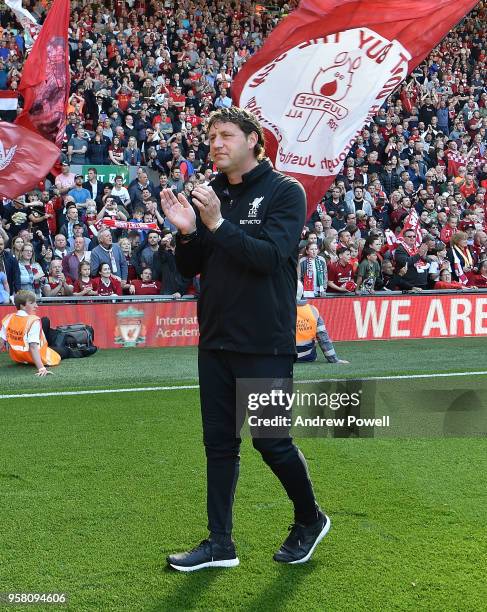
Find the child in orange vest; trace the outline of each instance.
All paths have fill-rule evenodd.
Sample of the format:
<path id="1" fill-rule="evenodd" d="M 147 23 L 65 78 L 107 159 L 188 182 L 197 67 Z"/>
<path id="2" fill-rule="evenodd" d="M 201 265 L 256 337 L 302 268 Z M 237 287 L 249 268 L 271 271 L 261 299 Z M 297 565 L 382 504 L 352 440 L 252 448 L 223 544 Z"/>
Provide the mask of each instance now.
<path id="1" fill-rule="evenodd" d="M 42 327 L 41 320 L 36 314 L 37 306 L 35 294 L 29 291 L 20 291 L 15 295 L 14 302 L 18 312 L 7 315 L 2 321 L 0 333 L 0 346 L 8 345 L 9 354 L 13 361 L 35 365 L 37 369 L 36 375 L 42 377 L 52 373 L 45 366 L 57 366 L 61 360 L 61 356 L 49 347 Z"/>

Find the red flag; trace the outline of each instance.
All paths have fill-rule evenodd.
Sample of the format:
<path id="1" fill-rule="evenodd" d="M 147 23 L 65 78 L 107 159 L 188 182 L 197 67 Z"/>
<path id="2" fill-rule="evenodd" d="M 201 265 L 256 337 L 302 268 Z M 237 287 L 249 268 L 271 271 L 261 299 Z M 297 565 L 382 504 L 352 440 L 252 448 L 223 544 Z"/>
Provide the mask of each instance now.
<path id="1" fill-rule="evenodd" d="M 378 111 L 385 100 L 443 37 L 478 1 L 471 0 L 302 0 L 297 10 L 282 21 L 269 37 L 261 50 L 246 63 L 236 77 L 233 88 L 234 103 L 255 113 L 266 131 L 266 150 L 276 168 L 300 180 L 307 191 L 309 213 L 313 211 L 340 169 L 357 133 Z"/>
<path id="2" fill-rule="evenodd" d="M 410 254 L 415 254 L 422 242 L 423 236 L 420 225 L 420 220 L 417 211 L 413 208 L 405 219 L 404 221 L 403 228 L 397 236 L 389 229 L 385 230 L 387 249 L 394 253 L 399 244 L 403 245 L 408 250 L 411 250 Z M 404 241 L 404 233 L 409 230 L 415 231 L 415 244 L 412 250 L 409 248 Z"/>
<path id="3" fill-rule="evenodd" d="M 55 143 L 60 149 L 63 141 L 66 119 L 66 110 L 69 93 L 69 59 L 68 32 L 70 5 L 68 0 L 55 0 L 49 12 L 23 69 L 19 89 L 24 99 L 24 109 L 17 119 L 16 123 L 36 132 L 48 140 Z"/>
<path id="4" fill-rule="evenodd" d="M 0 122 L 0 195 L 12 199 L 17 197 L 36 187 L 39 181 L 45 177 L 59 156 L 59 150 L 56 145 L 46 140 L 37 134 L 20 126 L 6 122 Z"/>

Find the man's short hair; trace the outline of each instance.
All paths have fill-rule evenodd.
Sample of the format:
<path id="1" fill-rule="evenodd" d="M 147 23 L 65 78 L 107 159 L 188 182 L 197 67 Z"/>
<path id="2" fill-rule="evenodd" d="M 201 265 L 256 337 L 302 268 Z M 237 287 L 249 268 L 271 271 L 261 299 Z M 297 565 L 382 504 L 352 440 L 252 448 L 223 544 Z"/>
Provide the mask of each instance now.
<path id="1" fill-rule="evenodd" d="M 264 155 L 265 151 L 265 142 L 263 130 L 256 116 L 248 111 L 233 106 L 229 108 L 222 108 L 212 112 L 208 120 L 207 127 L 208 132 L 212 126 L 217 123 L 232 123 L 238 126 L 244 133 L 247 136 L 254 132 L 256 133 L 258 140 L 254 148 L 254 153 L 257 159 L 261 159 Z"/>
<path id="2" fill-rule="evenodd" d="M 336 249 L 336 253 L 339 257 L 342 253 L 348 252 L 346 251 L 350 252 L 350 248 L 345 246 L 343 246 Z"/>
<path id="3" fill-rule="evenodd" d="M 36 301 L 36 297 L 34 293 L 30 291 L 24 290 L 20 290 L 15 294 L 14 299 L 14 304 L 18 310 L 23 307 L 28 303 L 32 303 Z"/>

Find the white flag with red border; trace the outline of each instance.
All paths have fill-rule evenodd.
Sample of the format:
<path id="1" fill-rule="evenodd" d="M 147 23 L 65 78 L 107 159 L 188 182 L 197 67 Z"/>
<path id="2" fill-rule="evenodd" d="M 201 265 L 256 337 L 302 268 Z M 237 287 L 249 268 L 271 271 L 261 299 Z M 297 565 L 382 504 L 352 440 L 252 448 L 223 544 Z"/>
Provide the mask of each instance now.
<path id="1" fill-rule="evenodd" d="M 300 180 L 307 193 L 308 213 L 312 212 L 340 170 L 358 132 L 378 111 L 386 99 L 457 22 L 477 4 L 475 0 L 302 0 L 298 8 L 282 21 L 267 39 L 262 49 L 246 62 L 236 77 L 232 88 L 234 104 L 257 114 L 266 133 L 266 151 L 276 168 Z"/>

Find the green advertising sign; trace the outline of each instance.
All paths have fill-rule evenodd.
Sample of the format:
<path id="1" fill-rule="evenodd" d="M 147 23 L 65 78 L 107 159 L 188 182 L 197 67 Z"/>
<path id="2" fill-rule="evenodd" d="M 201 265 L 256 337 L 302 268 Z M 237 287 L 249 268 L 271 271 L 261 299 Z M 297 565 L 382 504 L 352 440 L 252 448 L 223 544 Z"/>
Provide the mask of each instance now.
<path id="1" fill-rule="evenodd" d="M 81 172 L 84 176 L 84 180 L 88 180 L 88 168 L 96 168 L 98 175 L 98 179 L 104 183 L 109 183 L 114 184 L 116 175 L 119 175 L 123 177 L 123 185 L 126 186 L 130 183 L 129 174 L 129 169 L 126 165 L 121 166 L 109 165 L 83 165 Z"/>

